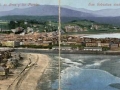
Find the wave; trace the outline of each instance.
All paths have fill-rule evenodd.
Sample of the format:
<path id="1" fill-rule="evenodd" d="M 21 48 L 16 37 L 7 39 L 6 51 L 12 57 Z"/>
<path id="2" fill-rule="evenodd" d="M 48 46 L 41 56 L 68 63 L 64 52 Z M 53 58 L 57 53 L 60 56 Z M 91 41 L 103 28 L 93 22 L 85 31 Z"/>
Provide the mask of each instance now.
<path id="1" fill-rule="evenodd" d="M 111 60 L 109 59 L 106 59 L 102 60 L 93 61 L 95 62 L 92 64 L 88 64 L 82 68 L 86 69 L 85 68 L 87 69 L 90 68 L 96 68 L 102 65 L 104 62 L 109 61 Z"/>

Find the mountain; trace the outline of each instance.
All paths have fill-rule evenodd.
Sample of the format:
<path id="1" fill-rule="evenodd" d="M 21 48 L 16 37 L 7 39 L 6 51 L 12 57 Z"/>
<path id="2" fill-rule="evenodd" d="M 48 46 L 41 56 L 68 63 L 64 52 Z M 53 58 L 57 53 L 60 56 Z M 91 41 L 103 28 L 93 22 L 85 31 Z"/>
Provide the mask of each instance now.
<path id="1" fill-rule="evenodd" d="M 120 16 L 120 8 L 116 9 L 108 9 L 98 10 L 91 13 L 92 14 L 96 14 L 107 17 L 115 17 Z"/>
<path id="2" fill-rule="evenodd" d="M 82 8 L 78 8 L 67 6 L 63 6 L 63 7 L 74 10 L 83 12 L 95 15 L 101 17 L 116 17 L 120 16 L 120 8 L 116 9 L 109 9 L 95 10 L 95 11 Z"/>
<path id="3" fill-rule="evenodd" d="M 82 9 L 80 7 L 79 11 L 80 11 L 92 14 L 98 15 L 102 17 L 116 17 L 120 16 L 120 8 L 116 9 L 105 9 L 93 11 L 92 10 Z"/>
<path id="4" fill-rule="evenodd" d="M 77 8 L 65 5 L 62 6 L 62 7 L 74 10 L 83 12 L 87 13 L 91 13 L 92 11 L 93 10 L 89 10 L 84 8 Z"/>
<path id="5" fill-rule="evenodd" d="M 107 9 L 97 10 L 95 11 L 82 8 L 78 8 L 67 6 L 62 6 L 61 9 L 61 16 L 66 17 L 116 17 L 120 16 L 120 8 L 116 9 Z M 54 16 L 58 15 L 58 6 L 56 5 L 41 5 L 39 6 L 31 7 L 27 8 L 19 9 L 21 8 L 16 8 L 12 10 L 8 11 L 2 11 L 0 12 L 0 16 L 4 16 L 15 15 L 25 15 L 29 16 L 27 15 L 32 16 Z"/>
<path id="6" fill-rule="evenodd" d="M 39 6 L 26 8 L 22 9 L 18 9 L 18 8 L 8 11 L 4 11 L 0 12 L 0 16 L 4 16 L 15 15 L 22 15 L 37 16 L 53 16 L 58 15 L 58 6 L 52 5 L 41 5 Z M 61 10 L 61 16 L 72 17 L 94 17 L 97 15 L 87 13 L 80 11 L 78 11 L 62 7 Z"/>
<path id="7" fill-rule="evenodd" d="M 119 25 L 120 25 L 120 9 L 109 9 L 97 10 L 95 11 L 89 10 L 82 8 L 76 8 L 68 6 L 62 6 L 61 9 L 61 16 L 62 22 L 65 22 L 75 20 L 83 20 L 85 19 L 93 21 L 100 23 L 110 24 Z M 33 20 L 40 20 L 44 21 L 47 20 L 58 21 L 58 6 L 54 5 L 41 5 L 39 6 L 26 8 L 20 9 L 21 8 L 16 8 L 12 10 L 8 11 L 1 11 L 0 14 L 1 17 L 0 18 L 2 20 L 21 20 L 19 19 L 26 20 L 26 19 Z"/>

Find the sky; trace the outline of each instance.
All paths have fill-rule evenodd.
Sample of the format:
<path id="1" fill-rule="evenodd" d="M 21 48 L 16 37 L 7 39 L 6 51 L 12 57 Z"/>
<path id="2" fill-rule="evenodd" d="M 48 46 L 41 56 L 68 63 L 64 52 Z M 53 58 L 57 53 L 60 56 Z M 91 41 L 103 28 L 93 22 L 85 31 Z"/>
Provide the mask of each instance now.
<path id="1" fill-rule="evenodd" d="M 120 8 L 120 0 L 61 0 L 61 5 L 65 5 L 77 8 L 83 8 L 91 10 L 95 10 L 108 9 L 113 9 Z M 24 8 L 31 6 L 33 6 L 37 4 L 38 5 L 58 5 L 58 0 L 1 0 L 0 3 L 0 11 L 4 11 L 11 10 L 15 8 Z M 26 5 L 22 6 L 22 3 Z M 15 5 L 17 6 L 14 6 Z M 19 4 L 19 7 L 18 6 Z"/>

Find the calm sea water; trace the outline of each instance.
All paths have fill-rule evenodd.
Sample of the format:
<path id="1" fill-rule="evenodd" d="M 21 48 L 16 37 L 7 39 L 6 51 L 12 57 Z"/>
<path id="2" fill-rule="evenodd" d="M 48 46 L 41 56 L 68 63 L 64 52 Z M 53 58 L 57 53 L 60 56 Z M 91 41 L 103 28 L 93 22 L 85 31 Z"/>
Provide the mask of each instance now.
<path id="1" fill-rule="evenodd" d="M 95 38 L 119 38 L 120 40 L 120 33 L 112 33 L 110 34 L 102 34 L 94 35 L 96 34 L 84 36 L 82 37 Z"/>
<path id="2" fill-rule="evenodd" d="M 119 75 L 120 72 L 116 71 L 120 69 L 120 56 L 114 56 L 96 55 L 84 55 L 72 54 L 66 55 L 68 54 L 61 56 L 61 60 L 63 65 L 68 66 L 62 70 L 61 75 L 61 86 L 62 90 L 120 90 L 115 88 L 114 88 L 110 86 L 110 84 L 119 83 L 120 83 L 120 78 L 114 75 Z M 58 86 L 58 80 L 55 80 L 54 84 L 53 82 L 52 85 L 52 90 L 57 90 Z M 55 55 L 53 55 L 53 59 L 57 60 L 58 57 Z"/>

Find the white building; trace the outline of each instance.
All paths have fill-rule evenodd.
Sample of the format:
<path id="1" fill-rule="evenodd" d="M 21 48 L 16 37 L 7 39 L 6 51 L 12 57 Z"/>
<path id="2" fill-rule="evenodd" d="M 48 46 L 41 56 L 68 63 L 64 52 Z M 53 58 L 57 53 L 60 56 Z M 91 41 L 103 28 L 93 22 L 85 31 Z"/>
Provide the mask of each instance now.
<path id="1" fill-rule="evenodd" d="M 71 50 L 71 47 L 63 46 L 62 45 L 61 50 Z M 53 50 L 59 50 L 59 47 L 57 46 L 52 47 Z"/>
<path id="2" fill-rule="evenodd" d="M 102 51 L 102 47 L 86 47 L 85 46 L 84 51 Z"/>

